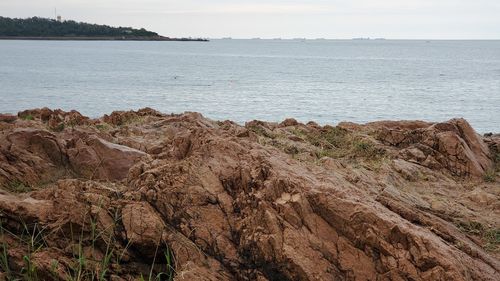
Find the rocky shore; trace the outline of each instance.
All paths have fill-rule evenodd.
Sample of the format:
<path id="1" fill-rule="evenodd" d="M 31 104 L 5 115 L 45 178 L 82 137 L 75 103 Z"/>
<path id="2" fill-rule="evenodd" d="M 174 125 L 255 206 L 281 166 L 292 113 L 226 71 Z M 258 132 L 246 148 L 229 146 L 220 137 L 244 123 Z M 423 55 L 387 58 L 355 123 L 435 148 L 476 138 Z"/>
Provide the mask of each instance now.
<path id="1" fill-rule="evenodd" d="M 479 136 L 464 119 L 454 119 L 441 123 L 414 121 L 388 121 L 363 124 L 341 123 L 336 126 L 320 126 L 312 121 L 304 125 L 291 118 L 277 124 L 251 120 L 244 127 L 230 121 L 212 121 L 197 113 L 167 115 L 148 108 L 137 111 L 114 112 L 99 119 L 90 119 L 75 111 L 67 112 L 45 108 L 19 112 L 17 116 L 0 115 L 0 279 L 49 280 L 430 280 L 497 280 L 500 275 L 500 135 Z"/>

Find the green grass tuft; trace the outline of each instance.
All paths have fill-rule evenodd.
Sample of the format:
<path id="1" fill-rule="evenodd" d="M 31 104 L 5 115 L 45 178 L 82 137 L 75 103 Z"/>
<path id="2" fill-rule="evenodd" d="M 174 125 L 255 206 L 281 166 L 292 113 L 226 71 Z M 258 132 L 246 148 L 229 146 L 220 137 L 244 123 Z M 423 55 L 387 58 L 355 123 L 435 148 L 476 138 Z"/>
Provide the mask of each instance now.
<path id="1" fill-rule="evenodd" d="M 491 251 L 497 251 L 500 247 L 500 228 L 489 228 L 478 222 L 472 221 L 470 222 L 458 222 L 457 227 L 463 232 L 473 235 L 478 236 L 484 241 L 484 245 L 482 245 L 486 250 Z"/>
<path id="2" fill-rule="evenodd" d="M 18 181 L 10 181 L 5 187 L 7 191 L 14 193 L 24 193 L 29 192 L 33 190 L 32 187 L 22 182 Z"/>
<path id="3" fill-rule="evenodd" d="M 496 170 L 488 170 L 483 176 L 483 180 L 486 182 L 490 182 L 491 183 L 496 181 Z"/>
<path id="4" fill-rule="evenodd" d="M 108 125 L 104 124 L 99 124 L 95 125 L 95 126 L 98 130 L 103 131 L 107 130 L 109 127 Z"/>
<path id="5" fill-rule="evenodd" d="M 352 150 L 354 155 L 359 157 L 363 157 L 372 159 L 386 155 L 384 151 L 376 147 L 374 143 L 363 140 L 355 140 L 352 145 Z"/>

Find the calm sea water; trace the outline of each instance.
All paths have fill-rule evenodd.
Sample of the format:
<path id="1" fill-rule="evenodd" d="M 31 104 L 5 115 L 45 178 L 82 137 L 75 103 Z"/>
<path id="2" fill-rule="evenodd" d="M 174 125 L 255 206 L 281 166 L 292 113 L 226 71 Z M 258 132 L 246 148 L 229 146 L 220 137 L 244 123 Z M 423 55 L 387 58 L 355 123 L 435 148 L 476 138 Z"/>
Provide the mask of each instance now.
<path id="1" fill-rule="evenodd" d="M 23 109 L 47 106 L 53 108 L 76 109 L 86 115 L 96 117 L 114 110 L 135 109 L 148 106 L 166 112 L 198 111 L 213 119 L 229 119 L 240 122 L 256 119 L 279 121 L 287 117 L 294 117 L 302 121 L 314 120 L 323 124 L 334 124 L 340 121 L 364 122 L 387 119 L 416 119 L 440 121 L 455 117 L 465 117 L 480 132 L 500 132 L 500 41 L 411 41 L 373 40 L 369 41 L 335 40 L 214 40 L 208 43 L 196 42 L 108 42 L 32 41 L 0 41 L 0 112 L 16 112 Z"/>

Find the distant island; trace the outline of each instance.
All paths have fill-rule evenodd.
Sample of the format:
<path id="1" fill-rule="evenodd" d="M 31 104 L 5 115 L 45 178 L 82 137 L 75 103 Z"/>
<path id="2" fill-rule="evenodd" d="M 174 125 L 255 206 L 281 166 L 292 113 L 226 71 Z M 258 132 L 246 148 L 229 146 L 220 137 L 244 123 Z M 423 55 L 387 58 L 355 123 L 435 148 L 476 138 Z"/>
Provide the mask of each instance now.
<path id="1" fill-rule="evenodd" d="M 155 32 L 149 31 L 143 28 L 139 29 L 135 29 L 130 27 L 113 27 L 105 25 L 92 24 L 67 20 L 66 21 L 35 17 L 23 19 L 14 18 L 0 17 L 0 39 L 49 40 L 119 40 L 142 41 L 208 41 L 207 39 L 195 38 L 172 38 L 162 36 Z"/>

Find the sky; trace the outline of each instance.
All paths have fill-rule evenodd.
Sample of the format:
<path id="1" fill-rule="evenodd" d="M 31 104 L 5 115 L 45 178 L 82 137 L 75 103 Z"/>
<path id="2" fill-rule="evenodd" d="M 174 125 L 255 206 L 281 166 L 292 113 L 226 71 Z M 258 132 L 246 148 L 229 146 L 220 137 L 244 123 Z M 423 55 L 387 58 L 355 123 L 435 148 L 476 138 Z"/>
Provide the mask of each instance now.
<path id="1" fill-rule="evenodd" d="M 342 1 L 336 0 L 256 0 L 252 1 L 242 0 L 70 0 L 0 0 L 0 16 L 15 17 L 54 17 L 54 7 L 64 19 L 119 26 L 143 27 L 169 37 L 193 37 L 216 38 L 226 37 L 239 38 L 317 38 L 348 39 L 358 37 L 398 39 L 500 39 L 500 0 L 346 0 Z"/>

